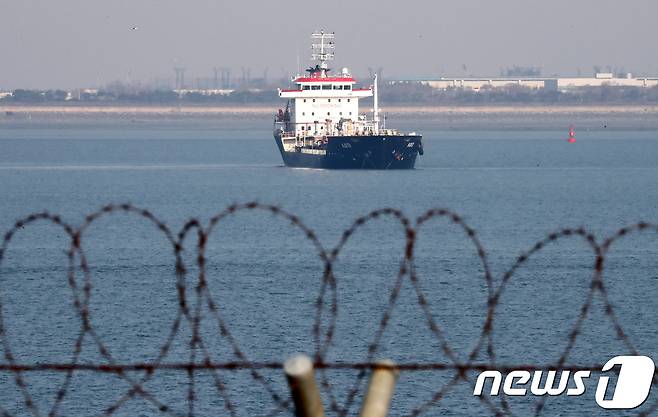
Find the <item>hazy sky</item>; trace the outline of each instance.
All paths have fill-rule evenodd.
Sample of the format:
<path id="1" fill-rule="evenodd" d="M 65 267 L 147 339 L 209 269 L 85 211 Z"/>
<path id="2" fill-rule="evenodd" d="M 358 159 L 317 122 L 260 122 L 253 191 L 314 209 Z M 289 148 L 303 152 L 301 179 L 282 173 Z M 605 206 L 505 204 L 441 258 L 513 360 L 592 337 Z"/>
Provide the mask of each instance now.
<path id="1" fill-rule="evenodd" d="M 594 65 L 610 66 L 646 74 L 658 75 L 658 0 L 456 0 L 452 1 L 410 0 L 251 1 L 187 0 L 0 0 L 0 88 L 34 88 L 96 86 L 115 80 L 128 81 L 173 78 L 173 66 L 187 67 L 186 78 L 209 77 L 214 66 L 229 66 L 237 76 L 243 67 L 251 67 L 252 77 L 261 76 L 266 67 L 271 78 L 296 72 L 298 54 L 303 67 L 309 64 L 309 33 L 318 28 L 336 32 L 336 68 L 347 66 L 357 74 L 368 74 L 367 67 L 383 67 L 385 76 L 408 77 L 423 75 L 498 75 L 501 69 L 511 65 L 542 66 L 544 74 L 590 74 Z"/>

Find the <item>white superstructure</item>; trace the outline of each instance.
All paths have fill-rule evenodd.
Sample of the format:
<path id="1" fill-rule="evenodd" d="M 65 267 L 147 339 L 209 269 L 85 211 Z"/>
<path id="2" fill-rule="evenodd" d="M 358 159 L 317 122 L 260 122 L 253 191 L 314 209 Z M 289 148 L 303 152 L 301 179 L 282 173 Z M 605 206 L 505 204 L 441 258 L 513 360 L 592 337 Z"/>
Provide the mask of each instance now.
<path id="1" fill-rule="evenodd" d="M 356 135 L 377 134 L 379 130 L 379 116 L 377 99 L 375 96 L 375 109 L 372 120 L 368 120 L 365 115 L 359 115 L 359 99 L 373 96 L 376 92 L 375 87 L 363 88 L 356 88 L 356 80 L 352 77 L 347 68 L 343 68 L 340 74 L 335 76 L 330 76 L 327 62 L 333 59 L 334 39 L 334 33 L 316 32 L 311 37 L 317 42 L 312 45 L 313 51 L 312 58 L 320 62 L 315 66 L 308 69 L 309 74 L 305 76 L 298 76 L 293 80 L 297 87 L 293 89 L 279 89 L 279 97 L 289 99 L 288 105 L 286 125 L 281 127 L 283 136 L 305 137 L 312 136 L 343 135 Z"/>

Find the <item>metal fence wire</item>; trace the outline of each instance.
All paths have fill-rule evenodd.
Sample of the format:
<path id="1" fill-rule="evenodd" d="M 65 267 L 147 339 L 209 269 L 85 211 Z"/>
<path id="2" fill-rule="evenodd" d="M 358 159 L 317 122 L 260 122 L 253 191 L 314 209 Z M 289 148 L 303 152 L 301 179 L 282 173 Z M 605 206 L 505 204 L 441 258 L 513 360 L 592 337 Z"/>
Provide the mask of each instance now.
<path id="1" fill-rule="evenodd" d="M 583 228 L 565 228 L 547 236 L 517 258 L 495 287 L 487 255 L 474 230 L 458 214 L 446 209 L 431 209 L 412 221 L 399 210 L 388 208 L 375 210 L 353 222 L 333 249 L 325 249 L 314 232 L 295 215 L 277 206 L 251 202 L 231 205 L 204 224 L 196 219 L 189 220 L 177 234 L 149 211 L 129 204 L 109 205 L 87 216 L 79 227 L 66 223 L 60 216 L 45 212 L 30 215 L 18 221 L 4 235 L 0 249 L 0 275 L 10 245 L 18 230 L 38 222 L 48 222 L 60 228 L 70 240 L 68 252 L 68 284 L 72 290 L 73 306 L 80 323 L 71 362 L 62 363 L 19 363 L 14 356 L 4 317 L 4 306 L 0 303 L 0 336 L 5 360 L 0 363 L 0 374 L 11 374 L 26 408 L 34 417 L 62 415 L 61 406 L 71 388 L 74 373 L 85 372 L 116 375 L 131 387 L 102 412 L 102 416 L 112 416 L 136 396 L 152 404 L 161 414 L 192 417 L 199 414 L 194 406 L 198 400 L 196 381 L 199 372 L 210 373 L 218 395 L 223 401 L 226 415 L 237 416 L 239 405 L 229 397 L 222 373 L 246 369 L 255 383 L 263 386 L 270 398 L 258 399 L 272 405 L 264 415 L 295 414 L 291 399 L 278 394 L 271 381 L 262 375 L 265 370 L 283 370 L 283 362 L 253 362 L 242 349 L 208 289 L 206 274 L 206 249 L 208 238 L 222 221 L 241 211 L 261 211 L 285 219 L 292 227 L 300 229 L 317 252 L 325 268 L 316 302 L 312 338 L 315 342 L 314 363 L 324 395 L 328 399 L 327 410 L 333 415 L 343 417 L 352 412 L 365 378 L 371 370 L 385 366 L 375 360 L 398 298 L 403 282 L 410 282 L 429 329 L 448 361 L 439 363 L 400 363 L 393 366 L 402 373 L 420 371 L 451 372 L 450 382 L 434 392 L 430 399 L 420 403 L 407 414 L 411 416 L 429 415 L 455 385 L 462 383 L 474 384 L 472 373 L 491 369 L 501 371 L 554 369 L 575 371 L 582 370 L 601 371 L 603 364 L 592 366 L 571 366 L 566 363 L 597 295 L 603 301 L 605 312 L 618 337 L 633 356 L 639 354 L 621 325 L 607 292 L 603 276 L 607 253 L 614 242 L 624 236 L 647 231 L 658 232 L 658 225 L 642 222 L 625 227 L 601 241 Z M 169 333 L 154 360 L 147 363 L 121 363 L 116 360 L 92 324 L 90 318 L 90 296 L 92 289 L 90 266 L 81 245 L 85 231 L 98 219 L 119 212 L 138 216 L 152 223 L 166 236 L 175 258 L 178 311 Z M 548 244 L 570 237 L 582 238 L 593 251 L 592 275 L 587 296 L 570 331 L 566 345 L 557 362 L 550 364 L 502 364 L 497 361 L 492 336 L 497 308 L 508 283 L 518 269 Z M 338 307 L 334 262 L 352 235 L 368 222 L 381 217 L 395 218 L 406 232 L 405 252 L 386 306 L 368 348 L 365 362 L 326 362 L 327 351 L 334 338 Z M 442 328 L 430 312 L 430 301 L 422 291 L 414 264 L 414 249 L 419 231 L 429 220 L 442 217 L 456 225 L 473 245 L 483 268 L 488 297 L 486 315 L 477 342 L 465 361 L 460 360 L 447 341 Z M 177 411 L 144 387 L 159 369 L 187 374 L 185 412 Z M 66 375 L 49 410 L 40 409 L 32 396 L 25 375 L 46 371 Z M 236 359 L 226 362 L 214 362 L 200 332 L 202 308 L 207 308 Z M 165 362 L 175 338 L 184 324 L 190 325 L 189 361 L 182 363 Z M 356 371 L 356 375 L 344 402 L 339 402 L 326 370 L 347 369 Z M 183 261 L 185 242 L 193 239 L 199 278 L 193 286 L 186 285 L 188 272 Z M 105 362 L 95 364 L 79 362 L 84 340 L 92 340 Z M 492 416 L 515 415 L 505 398 L 496 403 L 486 396 L 479 396 Z M 658 400 L 635 413 L 646 416 L 658 411 Z M 534 415 L 544 414 L 545 396 L 535 402 Z M 6 417 L 14 416 L 6 409 L 0 394 L 0 414 Z M 197 296 L 189 303 L 187 293 Z M 481 350 L 486 352 L 486 359 L 479 358 Z M 658 376 L 654 376 L 653 385 L 658 385 Z"/>

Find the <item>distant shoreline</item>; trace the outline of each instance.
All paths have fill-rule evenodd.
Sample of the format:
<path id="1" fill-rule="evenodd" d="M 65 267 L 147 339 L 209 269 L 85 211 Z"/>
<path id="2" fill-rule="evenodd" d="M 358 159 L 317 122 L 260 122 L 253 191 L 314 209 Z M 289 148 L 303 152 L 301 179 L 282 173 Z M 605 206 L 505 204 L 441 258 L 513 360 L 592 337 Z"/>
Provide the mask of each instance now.
<path id="1" fill-rule="evenodd" d="M 251 114 L 255 115 L 274 114 L 278 106 L 267 105 L 259 106 L 249 105 L 211 106 L 195 105 L 175 106 L 145 105 L 0 105 L 0 112 L 6 115 L 7 112 L 18 114 L 30 113 L 37 114 L 135 114 L 172 115 L 189 114 L 196 115 L 205 114 L 209 115 L 228 114 Z M 534 105 L 446 105 L 437 106 L 421 105 L 417 106 L 406 105 L 384 106 L 383 111 L 393 114 L 488 114 L 596 114 L 658 114 L 658 105 Z"/>
<path id="2" fill-rule="evenodd" d="M 383 110 L 391 127 L 414 129 L 413 121 L 419 120 L 440 129 L 528 129 L 561 128 L 573 124 L 580 128 L 597 129 L 629 129 L 658 130 L 658 105 L 505 105 L 421 106 L 400 105 L 396 106 L 384 106 Z M 260 124 L 269 123 L 278 107 L 270 105 L 193 106 L 120 105 L 0 105 L 0 127 L 20 127 L 24 126 L 117 124 L 126 125 L 194 125 L 217 128 L 229 122 L 238 122 L 242 120 L 256 120 Z"/>

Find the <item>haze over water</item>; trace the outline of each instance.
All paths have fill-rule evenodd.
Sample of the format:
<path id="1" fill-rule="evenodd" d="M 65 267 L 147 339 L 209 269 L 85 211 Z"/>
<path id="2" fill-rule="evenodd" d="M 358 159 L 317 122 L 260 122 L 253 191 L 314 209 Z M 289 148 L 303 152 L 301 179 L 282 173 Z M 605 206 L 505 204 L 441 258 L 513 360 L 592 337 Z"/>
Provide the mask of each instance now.
<path id="1" fill-rule="evenodd" d="M 386 77 L 403 78 L 437 76 L 497 76 L 501 70 L 513 65 L 540 67 L 544 76 L 593 74 L 593 67 L 653 76 L 658 75 L 658 61 L 653 53 L 658 32 L 654 20 L 658 6 L 653 0 L 630 0 L 622 4 L 613 0 L 561 0 L 528 2 L 523 0 L 438 2 L 429 0 L 411 0 L 404 3 L 369 0 L 353 1 L 335 0 L 316 10 L 305 1 L 269 2 L 220 2 L 212 0 L 191 0 L 183 4 L 175 0 L 115 1 L 62 0 L 55 2 L 40 0 L 2 1 L 0 88 L 66 88 L 99 87 L 115 81 L 134 83 L 174 78 L 173 67 L 186 67 L 188 80 L 211 76 L 213 67 L 230 67 L 235 77 L 240 77 L 243 69 L 250 69 L 252 77 L 260 77 L 266 70 L 271 79 L 286 77 L 310 65 L 308 35 L 315 30 L 336 31 L 336 68 L 349 67 L 356 75 L 368 74 L 368 68 L 383 67 Z"/>
<path id="2" fill-rule="evenodd" d="M 298 216 L 317 233 L 325 248 L 334 247 L 342 232 L 356 217 L 382 207 L 400 208 L 413 219 L 432 207 L 448 207 L 463 216 L 487 249 L 496 283 L 520 253 L 557 228 L 583 226 L 602 239 L 620 227 L 642 220 L 658 222 L 658 137 L 654 131 L 577 131 L 577 144 L 566 143 L 566 131 L 445 131 L 428 120 L 399 127 L 423 132 L 425 152 L 415 170 L 399 172 L 302 170 L 283 168 L 268 125 L 250 121 L 230 124 L 220 129 L 141 126 L 0 129 L 0 229 L 7 231 L 18 217 L 46 209 L 75 224 L 106 203 L 129 202 L 149 209 L 176 231 L 192 216 L 205 221 L 231 203 L 255 200 L 280 205 Z M 315 299 L 320 287 L 322 264 L 302 234 L 267 213 L 247 213 L 223 222 L 208 244 L 208 278 L 211 291 L 240 346 L 253 361 L 280 361 L 297 352 L 313 353 L 312 329 Z M 100 220 L 89 229 L 83 243 L 92 268 L 91 320 L 118 362 L 148 361 L 156 355 L 176 314 L 177 303 L 172 250 L 153 226 L 131 216 L 118 215 Z M 559 357 L 589 287 L 594 259 L 588 246 L 574 237 L 546 248 L 515 274 L 503 296 L 494 327 L 494 343 L 499 363 L 549 364 Z M 2 312 L 15 356 L 26 363 L 69 361 L 78 326 L 66 280 L 66 237 L 54 227 L 41 224 L 19 230 L 0 270 Z M 354 362 L 363 361 L 386 302 L 405 246 L 401 226 L 384 218 L 358 232 L 341 253 L 335 268 L 339 305 L 336 337 L 326 360 Z M 476 252 L 456 227 L 436 220 L 422 230 L 415 257 L 419 276 L 434 316 L 462 361 L 478 336 L 485 315 L 486 289 Z M 658 349 L 655 295 L 658 288 L 658 240 L 651 233 L 622 240 L 612 250 L 604 279 L 620 320 L 638 351 L 652 356 Z M 404 286 L 379 355 L 401 362 L 449 362 L 431 335 L 408 281 Z M 72 389 L 62 405 L 61 415 L 98 415 L 130 387 L 114 375 L 75 374 Z M 616 339 L 598 298 L 568 361 L 580 365 L 601 363 L 628 350 Z M 406 415 L 449 380 L 450 373 L 403 373 L 393 401 L 393 415 Z M 265 415 L 273 408 L 269 395 L 242 370 L 223 374 L 240 416 Z M 461 383 L 425 415 L 491 415 L 490 410 L 472 396 L 472 385 Z M 158 372 L 145 387 L 178 412 L 185 413 L 186 374 Z M 598 414 L 592 381 L 584 398 L 549 398 L 544 416 Z M 40 373 L 27 375 L 29 387 L 45 414 L 63 374 Z M 223 402 L 208 375 L 199 374 L 197 415 L 224 415 Z M 206 313 L 202 330 L 207 345 L 218 362 L 236 359 Z M 0 405 L 14 415 L 28 415 L 11 377 L 0 373 Z M 118 411 L 119 416 L 156 415 L 150 403 L 135 398 Z M 166 361 L 187 361 L 189 329 L 184 327 Z M 342 403 L 352 371 L 328 372 L 338 399 Z M 190 268 L 187 284 L 191 294 L 196 280 L 192 237 L 184 257 Z M 265 371 L 280 395 L 288 395 L 284 377 L 277 371 Z M 528 415 L 533 405 L 530 399 L 512 399 L 514 415 Z M 89 339 L 83 347 L 82 362 L 103 362 Z"/>

